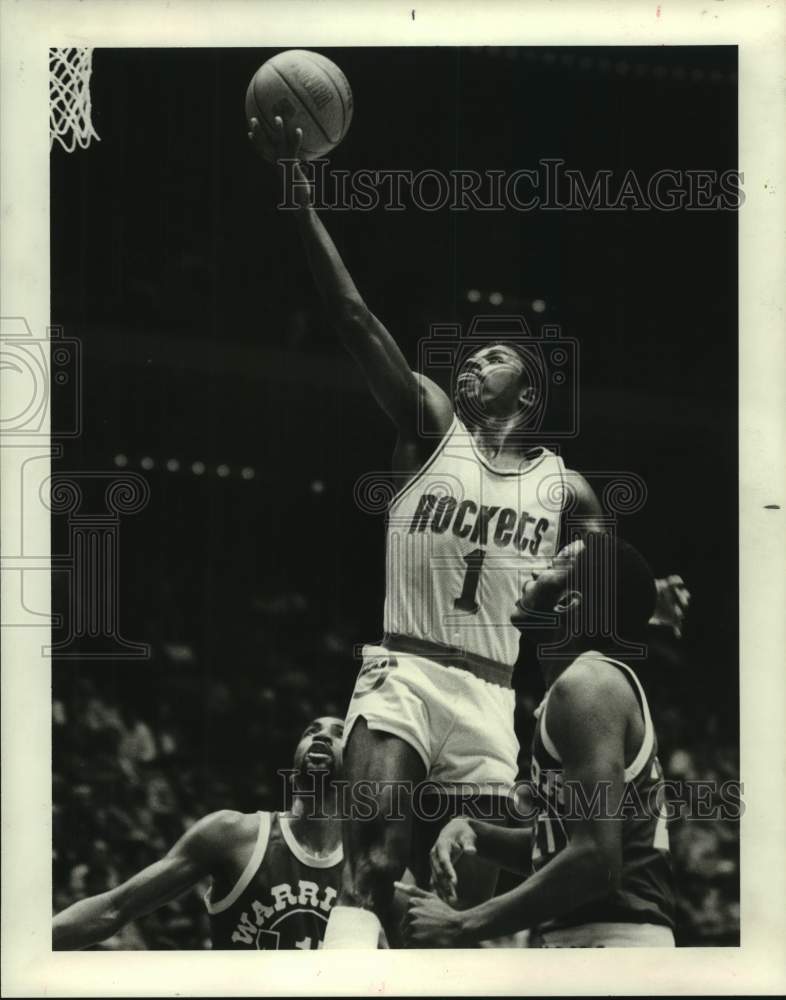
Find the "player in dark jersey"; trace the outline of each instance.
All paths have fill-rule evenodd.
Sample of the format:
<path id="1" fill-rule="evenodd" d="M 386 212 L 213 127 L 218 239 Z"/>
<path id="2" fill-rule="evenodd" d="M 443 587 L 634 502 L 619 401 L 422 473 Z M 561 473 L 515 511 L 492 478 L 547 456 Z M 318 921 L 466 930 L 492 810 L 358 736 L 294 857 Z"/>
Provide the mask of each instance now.
<path id="1" fill-rule="evenodd" d="M 673 889 L 661 768 L 657 756 L 657 743 L 644 691 L 629 666 L 605 654 L 597 623 L 614 612 L 614 643 L 640 640 L 655 603 L 655 584 L 648 566 L 632 547 L 607 535 L 590 535 L 563 548 L 550 568 L 526 583 L 512 620 L 525 633 L 546 631 L 552 649 L 538 649 L 548 691 L 538 711 L 532 754 L 532 783 L 538 812 L 533 829 L 503 829 L 460 817 L 444 827 L 432 851 L 432 875 L 438 895 L 413 887 L 401 888 L 411 897 L 406 923 L 410 940 L 416 945 L 459 946 L 529 928 L 533 945 L 549 947 L 673 946 Z M 530 876 L 516 889 L 461 913 L 448 905 L 455 893 L 455 860 L 464 853 L 494 858 L 502 867 Z M 610 586 L 609 566 L 616 569 Z"/>
<path id="2" fill-rule="evenodd" d="M 202 818 L 184 834 L 167 855 L 110 891 L 77 902 L 53 918 L 53 949 L 82 949 L 111 937 L 126 924 L 168 903 L 207 878 L 212 881 L 205 898 L 210 920 L 213 949 L 314 949 L 321 946 L 329 913 L 338 893 L 343 857 L 335 780 L 341 775 L 343 723 L 339 718 L 323 717 L 314 720 L 303 732 L 294 754 L 292 810 L 289 814 L 258 812 L 249 815 L 224 809 Z"/>

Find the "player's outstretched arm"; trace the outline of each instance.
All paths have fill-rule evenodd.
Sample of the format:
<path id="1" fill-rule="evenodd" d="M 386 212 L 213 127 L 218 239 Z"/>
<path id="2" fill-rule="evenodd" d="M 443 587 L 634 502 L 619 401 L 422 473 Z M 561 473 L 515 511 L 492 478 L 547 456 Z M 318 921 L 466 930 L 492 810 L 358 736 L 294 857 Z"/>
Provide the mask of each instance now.
<path id="1" fill-rule="evenodd" d="M 78 901 L 53 918 L 52 950 L 71 950 L 85 948 L 111 937 L 127 924 L 159 908 L 182 894 L 212 872 L 217 846 L 225 835 L 227 826 L 237 814 L 221 811 L 210 815 L 197 822 L 178 840 L 165 857 L 144 869 L 117 887 L 101 894 Z"/>
<path id="2" fill-rule="evenodd" d="M 446 432 L 452 420 L 453 413 L 449 398 L 429 380 L 415 375 L 395 340 L 383 324 L 373 315 L 360 294 L 333 241 L 313 206 L 310 186 L 300 166 L 299 154 L 302 130 L 287 131 L 280 116 L 274 119 L 274 147 L 277 161 L 289 169 L 293 197 L 299 208 L 294 212 L 311 270 L 323 300 L 328 317 L 344 345 L 360 366 L 378 403 L 396 426 L 402 439 L 414 441 L 421 426 L 431 434 Z M 252 118 L 249 136 L 254 143 L 259 128 L 258 121 Z"/>
<path id="3" fill-rule="evenodd" d="M 549 732 L 562 758 L 565 785 L 576 790 L 576 800 L 592 804 L 601 789 L 601 809 L 591 808 L 569 823 L 569 844 L 550 861 L 516 889 L 462 912 L 454 910 L 434 895 L 412 887 L 404 931 L 410 945 L 460 946 L 507 935 L 546 921 L 594 899 L 603 897 L 619 882 L 622 862 L 622 821 L 615 817 L 624 789 L 624 736 L 632 693 L 624 679 L 612 675 L 600 677 L 582 669 L 570 676 L 570 670 L 554 684 L 549 700 Z"/>

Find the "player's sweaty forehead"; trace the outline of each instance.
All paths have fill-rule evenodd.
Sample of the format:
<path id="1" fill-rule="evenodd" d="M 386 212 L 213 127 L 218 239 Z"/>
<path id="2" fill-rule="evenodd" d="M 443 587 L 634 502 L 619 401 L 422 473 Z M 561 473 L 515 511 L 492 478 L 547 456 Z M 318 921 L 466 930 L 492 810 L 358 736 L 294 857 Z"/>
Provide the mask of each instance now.
<path id="1" fill-rule="evenodd" d="M 478 370 L 490 363 L 503 363 L 518 372 L 524 372 L 524 362 L 516 350 L 507 344 L 492 344 L 481 348 L 468 355 L 461 364 L 461 370 Z"/>
<path id="2" fill-rule="evenodd" d="M 340 738 L 343 734 L 344 724 L 343 720 L 337 717 L 319 717 L 307 725 L 302 734 L 302 738 L 320 731 L 328 731 L 330 735 L 336 738 Z"/>

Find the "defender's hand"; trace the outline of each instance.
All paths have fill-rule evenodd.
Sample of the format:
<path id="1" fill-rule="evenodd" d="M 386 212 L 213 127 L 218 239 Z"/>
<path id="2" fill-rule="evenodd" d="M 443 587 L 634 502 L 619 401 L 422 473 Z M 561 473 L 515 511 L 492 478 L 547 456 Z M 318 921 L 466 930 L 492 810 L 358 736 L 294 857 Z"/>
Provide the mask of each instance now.
<path id="1" fill-rule="evenodd" d="M 450 820 L 441 831 L 430 853 L 431 872 L 432 884 L 440 898 L 448 902 L 455 902 L 457 898 L 456 888 L 457 880 L 454 864 L 463 854 L 473 855 L 477 853 L 477 837 L 468 821 L 461 817 Z"/>
<path id="2" fill-rule="evenodd" d="M 433 893 L 425 891 L 414 885 L 406 885 L 396 882 L 395 886 L 409 896 L 408 910 L 404 920 L 404 933 L 405 943 L 410 946 L 431 947 L 454 947 L 460 945 L 464 931 L 463 915 L 442 901 Z"/>
<path id="3" fill-rule="evenodd" d="M 657 591 L 656 608 L 649 622 L 650 625 L 668 627 L 676 638 L 682 638 L 682 628 L 690 601 L 691 595 L 682 579 L 678 574 L 655 580 Z"/>

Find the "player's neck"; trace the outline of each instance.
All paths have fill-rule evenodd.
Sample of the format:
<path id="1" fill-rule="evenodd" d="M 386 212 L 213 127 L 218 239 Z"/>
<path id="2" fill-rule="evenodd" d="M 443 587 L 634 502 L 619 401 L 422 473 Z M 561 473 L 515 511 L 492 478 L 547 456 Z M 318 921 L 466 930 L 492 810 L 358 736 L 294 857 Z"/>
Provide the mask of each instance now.
<path id="1" fill-rule="evenodd" d="M 514 456 L 520 460 L 521 452 L 521 444 L 516 440 L 514 432 L 516 428 L 515 422 L 512 418 L 509 422 L 477 425 L 471 429 L 472 438 L 483 457 L 492 463 L 503 465 L 506 457 Z"/>
<path id="2" fill-rule="evenodd" d="M 341 824 L 338 809 L 338 799 L 336 793 L 316 800 L 310 796 L 301 797 L 295 794 L 290 815 L 290 828 L 297 839 L 310 853 L 327 855 L 333 852 L 341 842 Z"/>

